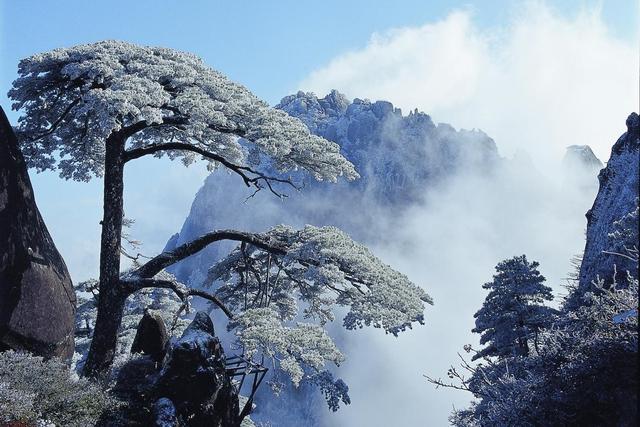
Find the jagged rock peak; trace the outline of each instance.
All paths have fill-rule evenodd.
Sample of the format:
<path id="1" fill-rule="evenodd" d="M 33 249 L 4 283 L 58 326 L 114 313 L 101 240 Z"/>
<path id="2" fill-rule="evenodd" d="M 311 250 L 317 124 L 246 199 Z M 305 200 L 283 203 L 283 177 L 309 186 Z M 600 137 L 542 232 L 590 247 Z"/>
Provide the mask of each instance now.
<path id="1" fill-rule="evenodd" d="M 566 165 L 578 165 L 583 166 L 589 169 L 595 169 L 600 170 L 603 166 L 602 162 L 596 156 L 588 145 L 572 145 L 567 147 L 563 162 Z"/>
<path id="2" fill-rule="evenodd" d="M 585 293 L 593 290 L 593 281 L 599 278 L 610 284 L 617 272 L 616 280 L 620 283 L 624 283 L 625 279 L 624 271 L 633 271 L 637 269 L 637 264 L 617 255 L 612 247 L 617 243 L 611 239 L 615 235 L 616 227 L 615 223 L 636 210 L 639 194 L 640 171 L 638 166 L 640 162 L 640 120 L 635 112 L 626 119 L 627 130 L 614 145 L 607 165 L 599 174 L 600 187 L 592 208 L 587 213 L 587 228 L 585 249 L 579 275 L 578 290 L 568 298 L 567 306 L 572 308 L 582 304 L 582 297 Z"/>
<path id="3" fill-rule="evenodd" d="M 350 103 L 346 96 L 333 89 L 330 93 L 323 98 L 318 98 L 314 93 L 298 91 L 297 93 L 285 97 L 277 104 L 276 108 L 283 110 L 294 116 L 298 117 L 309 127 L 312 132 L 317 132 L 319 123 L 325 123 L 334 122 L 345 113 Z"/>
<path id="4" fill-rule="evenodd" d="M 637 113 L 633 112 L 627 117 L 626 124 L 628 131 L 632 138 L 634 135 L 637 140 L 640 135 L 640 117 Z"/>
<path id="5" fill-rule="evenodd" d="M 334 89 L 323 98 L 319 98 L 312 92 L 307 92 L 299 91 L 295 94 L 285 96 L 275 107 L 286 111 L 293 115 L 297 116 L 306 113 L 316 111 L 329 117 L 335 117 L 345 114 L 353 114 L 363 110 L 372 110 L 379 118 L 389 114 L 394 114 L 402 116 L 402 110 L 396 107 L 389 101 L 380 100 L 373 102 L 368 99 L 354 98 L 352 102 L 343 94 Z M 409 113 L 409 116 L 416 115 L 420 115 L 428 117 L 428 115 L 415 109 Z"/>
<path id="6" fill-rule="evenodd" d="M 619 154 L 627 149 L 637 149 L 637 147 L 640 143 L 640 118 L 637 113 L 633 112 L 627 117 L 626 122 L 627 131 L 622 135 L 614 145 L 612 149 L 612 156 L 614 153 Z"/>
<path id="7" fill-rule="evenodd" d="M 393 106 L 392 102 L 380 100 L 373 102 L 367 99 L 354 98 L 352 102 L 343 94 L 334 89 L 323 98 L 319 98 L 312 92 L 305 92 L 299 91 L 295 94 L 284 97 L 275 107 L 301 119 L 314 133 L 322 133 L 325 128 L 341 118 L 353 118 L 370 113 L 379 120 L 391 115 L 402 118 L 402 110 Z M 435 126 L 428 115 L 415 109 L 408 114 L 405 118 L 412 122 L 426 122 L 430 128 Z"/>

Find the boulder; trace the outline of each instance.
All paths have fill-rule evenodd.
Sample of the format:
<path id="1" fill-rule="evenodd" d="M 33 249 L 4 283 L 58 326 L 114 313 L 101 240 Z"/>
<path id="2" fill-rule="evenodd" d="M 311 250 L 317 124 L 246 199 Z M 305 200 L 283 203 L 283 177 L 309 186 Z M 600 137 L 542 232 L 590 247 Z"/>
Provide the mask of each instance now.
<path id="1" fill-rule="evenodd" d="M 47 358 L 54 356 L 69 360 L 74 352 L 74 321 L 76 300 L 69 273 L 63 259 L 57 250 L 36 205 L 32 188 L 24 159 L 19 149 L 16 136 L 4 112 L 0 107 L 0 348 L 9 348 L 28 351 Z"/>
<path id="2" fill-rule="evenodd" d="M 135 337 L 131 349 L 131 353 L 142 353 L 148 355 L 156 362 L 161 362 L 165 355 L 169 337 L 164 321 L 160 314 L 154 311 L 145 309 L 144 314 L 138 325 Z"/>
<path id="3" fill-rule="evenodd" d="M 204 312 L 198 312 L 190 325 L 185 330 L 182 336 L 172 345 L 162 370 L 157 386 L 157 394 L 171 398 L 179 408 L 182 402 L 190 406 L 196 406 L 204 402 L 212 396 L 224 380 L 225 367 L 224 362 L 224 354 L 220 342 L 213 334 L 214 330 L 212 322 L 208 315 Z"/>
<path id="4" fill-rule="evenodd" d="M 174 404 L 179 415 L 189 420 L 190 426 L 236 426 L 240 424 L 238 395 L 226 371 L 224 352 L 219 340 L 214 334 L 213 324 L 208 314 L 200 311 L 178 340 L 172 344 L 154 390 L 155 395 L 169 398 Z"/>

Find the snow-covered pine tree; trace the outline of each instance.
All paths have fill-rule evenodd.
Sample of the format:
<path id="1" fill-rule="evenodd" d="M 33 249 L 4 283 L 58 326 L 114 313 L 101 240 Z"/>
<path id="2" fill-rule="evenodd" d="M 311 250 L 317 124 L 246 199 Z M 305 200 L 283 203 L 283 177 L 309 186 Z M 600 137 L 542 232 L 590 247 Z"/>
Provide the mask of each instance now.
<path id="1" fill-rule="evenodd" d="M 233 230 L 215 230 L 151 259 L 123 275 L 120 270 L 123 218 L 123 181 L 125 164 L 145 156 L 180 158 L 186 166 L 201 157 L 213 168 L 222 166 L 238 176 L 244 184 L 257 190 L 265 188 L 280 197 L 282 185 L 300 189 L 300 185 L 284 175 L 286 171 L 304 170 L 318 180 L 334 182 L 340 177 L 358 179 L 354 166 L 342 156 L 338 145 L 312 134 L 302 122 L 270 107 L 246 89 L 209 67 L 194 55 L 164 48 L 144 47 L 114 40 L 48 51 L 22 60 L 10 96 L 15 101 L 12 108 L 23 111 L 18 132 L 26 160 L 38 170 L 59 169 L 62 178 L 81 180 L 104 176 L 104 196 L 97 312 L 89 353 L 84 368 L 85 375 L 98 376 L 109 370 L 117 350 L 117 339 L 128 297 L 146 288 L 171 289 L 183 302 L 194 296 L 206 298 L 226 313 L 243 344 L 278 357 L 288 353 L 282 362 L 296 382 L 301 370 L 311 367 L 320 375 L 325 361 L 337 362 L 343 358 L 323 330 L 327 310 L 340 305 L 351 307 L 344 322 L 347 328 L 372 325 L 396 333 L 423 319 L 424 302 L 432 302 L 423 290 L 360 247 L 345 234 L 330 228 L 306 228 L 298 232 L 284 226 L 265 233 L 250 233 Z M 265 253 L 271 255 L 262 271 L 264 290 L 257 290 L 260 306 L 238 305 L 231 293 L 225 302 L 216 294 L 198 289 L 190 289 L 165 274 L 165 268 L 196 253 L 213 243 L 226 240 L 237 241 L 250 253 Z M 310 303 L 309 313 L 320 325 L 284 325 L 291 319 L 280 312 L 281 305 L 299 298 Z M 289 287 L 276 289 L 276 280 L 269 276 L 280 263 L 292 279 L 281 282 Z M 296 338 L 294 353 L 280 341 Z M 271 176 L 262 170 L 278 170 L 279 176 Z M 338 382 L 330 395 L 345 388 Z M 248 296 L 254 283 L 245 282 Z M 326 296 L 332 290 L 338 297 Z"/>
<path id="2" fill-rule="evenodd" d="M 325 329 L 325 325 L 334 320 L 336 307 L 344 307 L 348 310 L 343 320 L 343 325 L 347 330 L 370 326 L 381 328 L 395 336 L 416 322 L 423 323 L 424 302 L 431 303 L 429 296 L 405 276 L 384 264 L 365 247 L 353 241 L 342 231 L 334 227 L 316 227 L 308 225 L 299 231 L 285 226 L 274 227 L 263 236 L 282 250 L 280 254 L 253 246 L 242 244 L 210 269 L 205 285 L 217 288 L 216 295 L 235 314 L 228 326 L 235 333 L 238 342 L 250 356 L 260 354 L 273 360 L 274 365 L 287 374 L 296 387 L 303 381 L 320 384 L 332 409 L 337 410 L 337 399 L 331 404 L 331 394 L 339 394 L 343 403 L 348 403 L 347 389 L 341 379 L 328 381 L 332 376 L 325 368 L 326 363 L 340 364 L 345 358 Z"/>
<path id="3" fill-rule="evenodd" d="M 476 320 L 473 332 L 481 334 L 480 343 L 488 345 L 473 356 L 473 360 L 486 356 L 510 357 L 515 356 L 525 356 L 529 354 L 531 344 L 538 345 L 538 332 L 551 324 L 553 309 L 542 304 L 553 299 L 552 289 L 544 284 L 545 279 L 538 270 L 539 262 L 528 262 L 525 254 L 502 261 L 495 267 L 496 271 L 492 281 L 484 284 L 483 288 L 490 290 L 482 307 L 474 316 Z"/>

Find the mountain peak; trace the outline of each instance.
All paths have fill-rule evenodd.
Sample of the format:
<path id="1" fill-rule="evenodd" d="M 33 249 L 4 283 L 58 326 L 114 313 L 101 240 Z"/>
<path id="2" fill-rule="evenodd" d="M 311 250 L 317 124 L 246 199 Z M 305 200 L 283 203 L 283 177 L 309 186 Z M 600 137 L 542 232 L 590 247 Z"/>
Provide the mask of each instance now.
<path id="1" fill-rule="evenodd" d="M 566 152 L 563 161 L 564 166 L 572 168 L 579 167 L 589 170 L 589 172 L 594 171 L 599 171 L 603 166 L 602 162 L 599 160 L 588 145 L 571 145 L 566 148 Z"/>
<path id="2" fill-rule="evenodd" d="M 628 117 L 626 121 L 626 125 L 628 130 L 628 133 L 633 136 L 635 133 L 636 139 L 640 133 L 640 118 L 638 114 L 634 112 L 632 112 Z"/>

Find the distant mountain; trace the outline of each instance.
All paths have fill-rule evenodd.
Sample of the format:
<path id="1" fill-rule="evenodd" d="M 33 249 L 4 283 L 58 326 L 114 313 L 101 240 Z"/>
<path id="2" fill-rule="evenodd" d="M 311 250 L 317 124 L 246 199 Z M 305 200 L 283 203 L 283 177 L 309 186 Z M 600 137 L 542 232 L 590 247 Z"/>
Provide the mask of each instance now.
<path id="1" fill-rule="evenodd" d="M 361 176 L 359 180 L 334 184 L 321 182 L 305 177 L 305 188 L 300 192 L 283 188 L 290 196 L 283 201 L 264 191 L 247 200 L 251 193 L 237 178 L 223 171 L 216 172 L 209 176 L 195 198 L 190 213 L 181 230 L 168 241 L 167 250 L 217 228 L 238 228 L 259 231 L 280 223 L 295 225 L 338 225 L 359 241 L 372 242 L 379 238 L 391 219 L 396 221 L 405 209 L 420 202 L 427 190 L 461 170 L 492 171 L 501 160 L 494 141 L 480 130 L 456 130 L 448 124 L 435 124 L 429 116 L 416 110 L 404 115 L 389 102 L 354 99 L 351 103 L 343 94 L 333 91 L 323 98 L 317 98 L 314 94 L 301 92 L 285 97 L 276 107 L 303 121 L 313 132 L 340 145 L 343 155 L 353 163 Z M 173 272 L 182 280 L 198 286 L 209 266 L 229 247 L 219 245 L 209 248 L 173 267 Z"/>
<path id="2" fill-rule="evenodd" d="M 339 226 L 360 242 L 371 243 L 388 239 L 394 225 L 399 223 L 407 209 L 421 202 L 427 192 L 462 171 L 477 173 L 491 173 L 502 161 L 493 140 L 480 130 L 456 130 L 448 124 L 435 124 L 429 116 L 416 110 L 404 115 L 389 102 L 355 99 L 351 102 L 343 94 L 333 91 L 323 98 L 301 92 L 285 97 L 276 107 L 303 121 L 314 133 L 339 144 L 343 155 L 353 163 L 361 176 L 359 180 L 334 184 L 319 182 L 305 177 L 305 187 L 300 193 L 283 188 L 290 196 L 282 201 L 265 190 L 250 198 L 252 191 L 246 188 L 236 176 L 220 171 L 211 174 L 197 194 L 182 229 L 169 240 L 165 249 L 170 249 L 214 229 L 227 228 L 261 231 L 280 223 L 298 226 L 306 224 Z M 319 392 L 303 384 L 299 389 L 287 386 L 277 400 L 272 398 L 268 387 L 264 386 L 257 397 L 258 407 L 252 418 L 258 421 L 278 420 L 278 426 L 319 425 L 325 404 Z M 181 280 L 197 287 L 201 285 L 209 267 L 231 248 L 231 244 L 216 244 L 172 267 L 171 271 Z M 339 344 L 341 331 L 336 331 L 334 338 Z"/>
<path id="3" fill-rule="evenodd" d="M 573 169 L 577 168 L 581 168 L 592 174 L 598 172 L 604 166 L 600 160 L 599 160 L 588 145 L 572 145 L 567 147 L 566 153 L 563 159 L 563 164 L 565 167 Z"/>
<path id="4" fill-rule="evenodd" d="M 572 145 L 567 147 L 565 155 L 562 164 L 564 173 L 564 177 L 571 185 L 585 188 L 596 188 L 597 184 L 596 178 L 599 172 L 604 166 L 600 160 L 596 156 L 588 145 Z"/>
<path id="5" fill-rule="evenodd" d="M 435 124 L 428 115 L 415 110 L 404 116 L 399 108 L 386 101 L 372 102 L 356 98 L 351 103 L 341 94 L 335 90 L 323 98 L 317 98 L 314 94 L 301 92 L 285 97 L 276 107 L 303 121 L 313 133 L 340 144 L 344 154 L 356 167 L 363 178 L 353 184 L 360 190 L 365 189 L 372 192 L 376 200 L 382 203 L 416 202 L 424 192 L 424 184 L 451 175 L 461 168 L 491 168 L 499 158 L 495 142 L 483 132 L 478 130 L 456 130 L 448 124 Z"/>

